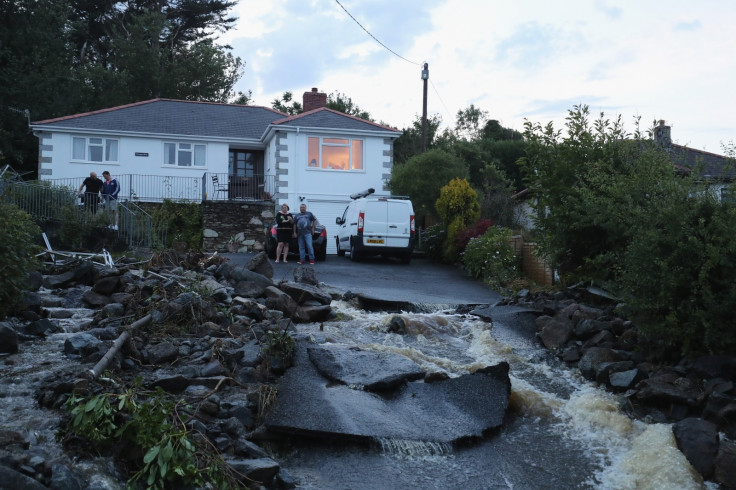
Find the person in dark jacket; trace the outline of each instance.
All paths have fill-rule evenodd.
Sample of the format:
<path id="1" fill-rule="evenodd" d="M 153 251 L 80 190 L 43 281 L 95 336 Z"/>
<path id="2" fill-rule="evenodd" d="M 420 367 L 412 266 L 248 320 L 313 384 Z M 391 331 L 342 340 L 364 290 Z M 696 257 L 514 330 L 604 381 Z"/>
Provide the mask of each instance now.
<path id="1" fill-rule="evenodd" d="M 80 186 L 77 193 L 78 197 L 83 197 L 83 202 L 86 208 L 91 211 L 93 215 L 97 212 L 100 197 L 100 191 L 102 190 L 103 184 L 95 172 L 90 172 L 89 177 L 85 178 L 83 182 Z M 83 188 L 86 190 L 82 193 Z"/>
<path id="2" fill-rule="evenodd" d="M 112 178 L 110 172 L 106 170 L 102 173 L 104 180 L 102 190 L 102 196 L 106 212 L 113 212 L 113 224 L 111 225 L 111 229 L 118 230 L 118 195 L 120 191 L 120 186 L 118 180 L 114 178 Z"/>

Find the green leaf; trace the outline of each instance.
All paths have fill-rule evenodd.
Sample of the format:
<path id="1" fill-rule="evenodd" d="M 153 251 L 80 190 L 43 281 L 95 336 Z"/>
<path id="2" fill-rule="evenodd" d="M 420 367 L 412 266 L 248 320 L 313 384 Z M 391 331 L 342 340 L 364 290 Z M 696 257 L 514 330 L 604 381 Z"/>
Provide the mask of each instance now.
<path id="1" fill-rule="evenodd" d="M 171 441 L 169 441 L 166 445 L 161 452 L 161 458 L 166 462 L 170 461 L 173 454 L 173 447 Z"/>
<path id="2" fill-rule="evenodd" d="M 145 455 L 143 460 L 145 464 L 147 464 L 154 460 L 158 454 L 160 450 L 160 446 L 153 446 Z"/>

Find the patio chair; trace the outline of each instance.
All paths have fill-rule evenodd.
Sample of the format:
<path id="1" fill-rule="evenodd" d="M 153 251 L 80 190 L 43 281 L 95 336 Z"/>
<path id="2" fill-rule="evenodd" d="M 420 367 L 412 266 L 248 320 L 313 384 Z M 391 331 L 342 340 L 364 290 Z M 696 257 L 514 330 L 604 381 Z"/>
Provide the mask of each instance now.
<path id="1" fill-rule="evenodd" d="M 224 184 L 220 184 L 219 181 L 218 177 L 215 173 L 211 175 L 214 191 L 215 191 L 215 195 L 216 197 L 218 192 L 223 192 L 227 193 L 228 187 Z"/>

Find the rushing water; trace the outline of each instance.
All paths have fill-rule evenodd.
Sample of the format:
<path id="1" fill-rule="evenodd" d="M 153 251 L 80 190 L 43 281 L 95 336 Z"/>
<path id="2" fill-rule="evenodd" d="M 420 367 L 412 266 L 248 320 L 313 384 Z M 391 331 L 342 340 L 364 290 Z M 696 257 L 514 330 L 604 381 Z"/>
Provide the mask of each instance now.
<path id="1" fill-rule="evenodd" d="M 703 489 L 703 484 L 676 447 L 669 425 L 649 425 L 628 419 L 619 409 L 620 400 L 566 368 L 537 344 L 527 322 L 518 320 L 516 311 L 504 306 L 495 310 L 493 326 L 472 316 L 457 315 L 447 311 L 402 314 L 409 333 L 402 335 L 388 332 L 388 323 L 393 314 L 364 312 L 342 302 L 333 302 L 334 309 L 351 320 L 299 325 L 298 329 L 318 342 L 356 344 L 363 348 L 394 352 L 410 357 L 427 371 L 457 376 L 502 361 L 509 362 L 512 385 L 511 408 L 502 428 L 481 440 L 454 446 L 416 441 L 382 439 L 369 446 L 322 441 L 293 439 L 277 448 L 274 456 L 304 489 L 573 489 Z M 91 310 L 68 309 L 59 320 L 66 333 L 55 333 L 43 340 L 22 343 L 22 355 L 13 356 L 13 361 L 0 363 L 0 401 L 0 428 L 17 430 L 27 434 L 32 450 L 42 450 L 49 460 L 63 452 L 53 438 L 59 419 L 53 411 L 37 409 L 33 390 L 54 370 L 75 365 L 61 353 L 64 339 L 90 322 Z M 115 472 L 102 469 L 107 461 L 81 464 L 96 488 L 119 489 L 121 484 L 104 476 Z M 48 306 L 49 316 L 56 316 L 53 306 Z"/>
<path id="2" fill-rule="evenodd" d="M 496 308 L 499 318 L 492 325 L 470 315 L 458 315 L 445 310 L 432 313 L 402 313 L 409 333 L 402 335 L 388 332 L 388 323 L 393 314 L 361 312 L 342 302 L 333 302 L 334 309 L 353 319 L 346 321 L 299 325 L 298 329 L 316 341 L 358 345 L 362 348 L 395 352 L 408 356 L 429 372 L 443 372 L 453 377 L 503 361 L 509 362 L 512 385 L 511 407 L 503 428 L 481 440 L 457 446 L 431 444 L 420 441 L 377 440 L 370 447 L 325 441 L 291 439 L 278 450 L 277 458 L 303 489 L 366 489 L 411 488 L 514 489 L 567 488 L 632 489 L 704 489 L 702 481 L 676 447 L 670 425 L 649 425 L 630 419 L 619 410 L 621 400 L 580 377 L 576 371 L 568 369 L 538 345 L 508 307 Z"/>

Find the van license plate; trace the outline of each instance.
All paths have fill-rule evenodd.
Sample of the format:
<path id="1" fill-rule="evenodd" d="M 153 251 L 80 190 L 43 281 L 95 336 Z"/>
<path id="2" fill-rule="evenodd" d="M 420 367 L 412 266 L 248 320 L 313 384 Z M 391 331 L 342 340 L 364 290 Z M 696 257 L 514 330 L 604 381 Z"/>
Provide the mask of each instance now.
<path id="1" fill-rule="evenodd" d="M 376 239 L 368 238 L 367 240 L 366 238 L 366 243 L 373 244 L 384 244 L 384 240 L 382 239 Z"/>

